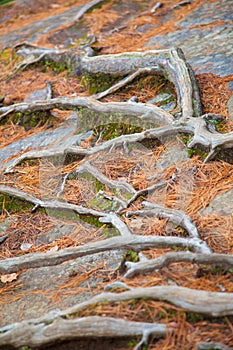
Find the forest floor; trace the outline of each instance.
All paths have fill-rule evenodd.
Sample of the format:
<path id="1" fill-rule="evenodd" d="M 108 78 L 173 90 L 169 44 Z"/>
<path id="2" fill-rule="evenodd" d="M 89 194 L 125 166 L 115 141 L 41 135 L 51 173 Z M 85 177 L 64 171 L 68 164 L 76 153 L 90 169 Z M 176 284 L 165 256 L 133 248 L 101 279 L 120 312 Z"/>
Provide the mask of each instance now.
<path id="1" fill-rule="evenodd" d="M 92 82 L 73 74 L 67 67 L 53 66 L 48 63 L 32 65 L 11 75 L 20 58 L 16 55 L 14 45 L 24 41 L 43 47 L 63 49 L 82 46 L 95 36 L 92 46 L 98 55 L 181 47 L 196 76 L 204 113 L 220 114 L 225 120 L 218 125 L 218 132 L 227 133 L 233 132 L 233 109 L 232 105 L 233 75 L 229 64 L 232 56 L 230 25 L 230 1 L 188 1 L 168 0 L 152 12 L 155 1 L 106 1 L 85 13 L 79 21 L 74 21 L 75 16 L 85 1 L 55 0 L 48 5 L 46 1 L 28 1 L 18 0 L 0 7 L 0 108 L 31 100 L 44 99 L 31 94 L 39 90 L 42 95 L 48 81 L 52 87 L 52 98 L 86 96 L 94 94 Z M 161 181 L 165 184 L 156 190 L 143 194 L 121 212 L 120 217 L 132 234 L 140 236 L 187 238 L 188 234 L 181 224 L 175 224 L 167 218 L 156 215 L 137 215 L 136 211 L 143 210 L 142 201 L 148 201 L 172 209 L 180 210 L 191 219 L 198 231 L 200 239 L 208 245 L 212 252 L 231 256 L 233 252 L 233 172 L 232 151 L 205 163 L 205 151 L 187 149 L 187 135 L 167 137 L 163 142 L 136 143 L 129 154 L 123 147 L 110 152 L 104 151 L 88 156 L 88 162 L 110 180 L 129 183 L 137 192 Z M 158 286 L 184 287 L 199 291 L 233 293 L 232 268 L 184 261 L 173 262 L 160 268 L 126 277 L 127 262 L 135 263 L 142 259 L 155 259 L 169 253 L 190 251 L 189 247 L 177 246 L 150 247 L 145 249 L 124 248 L 101 251 L 88 255 L 66 260 L 61 264 L 22 269 L 13 273 L 0 272 L 0 327 L 23 321 L 41 317 L 51 311 L 66 310 L 99 294 L 116 282 L 122 282 L 114 291 L 119 294 L 124 291 Z M 126 119 L 96 124 L 89 115 L 89 121 L 76 120 L 79 112 L 54 109 L 48 113 L 44 111 L 35 115 L 12 114 L 0 121 L 0 184 L 25 192 L 43 200 L 57 199 L 62 182 L 67 175 L 61 197 L 63 202 L 91 208 L 105 212 L 109 211 L 108 197 L 116 196 L 125 201 L 126 195 L 91 176 L 83 177 L 75 172 L 86 160 L 74 155 L 58 158 L 29 159 L 15 166 L 14 172 L 4 173 L 6 165 L 23 153 L 53 145 L 57 147 L 80 134 L 79 145 L 86 150 L 101 143 L 103 135 L 109 140 L 122 134 L 144 131 L 144 124 Z M 94 218 L 88 220 L 77 214 L 45 208 L 33 211 L 34 205 L 0 192 L 0 262 L 29 254 L 46 253 L 55 253 L 70 247 L 81 247 L 92 243 L 103 242 L 116 235 L 116 228 L 107 223 L 101 224 Z M 159 339 L 151 336 L 146 349 L 182 350 L 208 348 L 228 349 L 233 346 L 233 313 L 214 316 L 182 307 L 161 297 L 156 299 L 141 296 L 140 298 L 91 304 L 76 313 L 76 317 L 100 316 L 139 322 L 161 323 L 172 329 Z M 177 113 L 174 86 L 160 77 L 144 75 L 120 90 L 103 98 L 100 102 L 123 102 L 137 95 L 139 103 L 151 102 L 173 114 Z M 133 349 L 140 340 L 136 335 L 123 338 L 105 337 L 68 340 L 58 345 L 48 345 L 47 349 Z M 135 215 L 126 215 L 131 211 L 135 211 Z M 105 191 L 105 197 L 97 195 Z"/>

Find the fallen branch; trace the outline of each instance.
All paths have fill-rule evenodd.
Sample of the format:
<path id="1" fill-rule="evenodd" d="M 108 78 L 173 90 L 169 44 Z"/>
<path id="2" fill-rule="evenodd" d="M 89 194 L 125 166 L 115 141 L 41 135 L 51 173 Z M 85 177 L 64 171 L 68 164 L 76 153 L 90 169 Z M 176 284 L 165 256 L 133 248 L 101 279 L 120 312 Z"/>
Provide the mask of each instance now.
<path id="1" fill-rule="evenodd" d="M 142 339 L 138 345 L 134 347 L 135 350 L 139 349 L 142 344 L 147 344 L 149 336 L 162 337 L 168 332 L 172 330 L 163 324 L 155 324 L 149 323 L 128 321 L 109 317 L 89 316 L 91 317 L 76 318 L 72 319 L 58 318 L 44 322 L 37 322 L 37 320 L 26 320 L 6 327 L 8 330 L 0 329 L 0 346 L 10 346 L 18 347 L 25 346 L 35 347 L 54 343 L 63 340 L 96 338 L 114 338 L 142 336 Z"/>
<path id="2" fill-rule="evenodd" d="M 140 261 L 135 263 L 128 261 L 124 263 L 128 269 L 124 277 L 129 278 L 133 277 L 134 275 L 142 273 L 142 274 L 161 269 L 168 266 L 173 263 L 182 262 L 189 262 L 193 264 L 200 264 L 216 266 L 220 266 L 224 268 L 233 268 L 233 257 L 229 255 L 225 254 L 197 254 L 189 252 L 169 252 L 157 258 L 153 259 L 149 259 L 145 261 Z"/>

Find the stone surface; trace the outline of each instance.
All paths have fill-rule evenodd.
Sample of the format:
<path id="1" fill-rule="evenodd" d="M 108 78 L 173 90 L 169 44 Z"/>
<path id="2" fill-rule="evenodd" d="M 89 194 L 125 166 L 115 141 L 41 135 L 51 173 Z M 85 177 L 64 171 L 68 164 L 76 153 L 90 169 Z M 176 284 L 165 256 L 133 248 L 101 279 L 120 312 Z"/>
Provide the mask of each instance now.
<path id="1" fill-rule="evenodd" d="M 36 245 L 37 245 L 54 242 L 55 240 L 60 238 L 63 236 L 68 235 L 71 233 L 75 226 L 73 225 L 69 225 L 62 223 L 57 223 L 52 229 L 47 232 L 49 233 L 39 235 L 36 241 Z"/>
<path id="2" fill-rule="evenodd" d="M 79 12 L 82 6 L 77 6 L 66 11 L 58 15 L 51 16 L 24 26 L 5 35 L 0 35 L 0 42 L 2 47 L 8 47 L 17 43 L 20 41 L 27 40 L 28 42 L 32 42 L 36 40 L 40 35 L 46 34 L 51 31 L 60 28 L 61 24 L 66 25 L 71 24 L 74 20 L 75 15 Z"/>
<path id="3" fill-rule="evenodd" d="M 175 139 L 173 139 L 168 145 L 163 153 L 158 160 L 156 164 L 156 170 L 160 171 L 170 167 L 173 165 L 177 164 L 187 159 L 188 159 L 188 154 L 186 149 L 183 143 Z"/>
<path id="4" fill-rule="evenodd" d="M 160 49 L 169 48 L 173 46 L 181 47 L 188 61 L 197 73 L 211 72 L 221 76 L 226 76 L 232 74 L 233 41 L 232 12 L 232 5 L 231 1 L 226 0 L 223 0 L 212 3 L 204 3 L 182 20 L 176 23 L 177 30 L 166 35 L 157 35 L 149 39 L 149 40 L 145 47 L 152 46 Z"/>
<path id="5" fill-rule="evenodd" d="M 34 135 L 23 138 L 4 147 L 0 149 L 0 170 L 10 165 L 13 160 L 3 163 L 2 162 L 15 155 L 23 151 L 41 149 L 45 147 L 54 147 L 59 145 L 59 147 L 65 146 L 66 147 L 79 144 L 84 136 L 85 139 L 85 134 L 81 134 L 75 135 L 77 128 L 77 113 L 71 112 L 70 116 L 63 122 L 62 122 L 60 126 L 53 130 L 43 131 L 38 133 Z"/>
<path id="6" fill-rule="evenodd" d="M 7 229 L 12 225 L 12 223 L 16 221 L 17 219 L 11 216 L 12 217 L 8 217 L 6 218 L 1 222 L 0 223 L 0 236 L 2 236 Z"/>
<path id="7" fill-rule="evenodd" d="M 223 216 L 232 215 L 233 213 L 233 189 L 229 191 L 219 195 L 214 198 L 208 206 L 208 207 L 203 210 L 201 210 L 201 214 L 203 215 L 210 214 L 218 214 Z"/>
<path id="8" fill-rule="evenodd" d="M 124 255 L 124 251 L 117 250 L 95 254 L 80 258 L 55 266 L 44 267 L 40 268 L 30 269 L 22 273 L 18 279 L 18 283 L 22 282 L 22 287 L 15 289 L 13 299 L 8 298 L 8 302 L 0 304 L 0 327 L 6 324 L 17 322 L 24 319 L 36 318 L 41 316 L 51 310 L 55 312 L 58 308 L 62 309 L 83 301 L 93 296 L 93 288 L 103 283 L 103 279 L 101 275 L 93 277 L 89 277 L 83 282 L 69 288 L 69 293 L 64 284 L 71 282 L 75 277 L 85 273 L 94 269 L 99 265 L 104 262 L 104 268 L 109 269 L 116 270 L 121 263 Z M 83 288 L 80 290 L 77 288 Z M 17 298 L 19 295 L 20 299 Z"/>
<path id="9" fill-rule="evenodd" d="M 232 94 L 227 103 L 228 114 L 231 120 L 233 121 L 233 96 Z"/>

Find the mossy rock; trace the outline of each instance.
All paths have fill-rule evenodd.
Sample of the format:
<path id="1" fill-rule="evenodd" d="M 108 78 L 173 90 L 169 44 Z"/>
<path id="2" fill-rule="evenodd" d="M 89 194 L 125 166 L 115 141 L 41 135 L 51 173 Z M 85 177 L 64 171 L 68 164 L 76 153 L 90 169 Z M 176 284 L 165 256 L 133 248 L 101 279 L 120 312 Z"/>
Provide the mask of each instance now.
<path id="1" fill-rule="evenodd" d="M 13 123 L 13 124 L 22 126 L 26 129 L 24 130 L 29 130 L 35 127 L 40 127 L 48 123 L 48 127 L 52 127 L 54 118 L 53 117 L 50 113 L 49 111 L 38 111 L 34 112 L 25 112 L 27 113 L 18 112 L 12 113 L 1 121 L 0 125 L 4 125 Z"/>
<path id="2" fill-rule="evenodd" d="M 109 74 L 99 73 L 93 74 L 87 73 L 85 72 L 82 76 L 81 83 L 85 89 L 87 89 L 89 94 L 93 94 L 104 91 L 106 90 L 119 81 L 125 77 L 123 76 L 114 76 Z"/>
<path id="3" fill-rule="evenodd" d="M 25 212 L 32 210 L 32 209 L 34 206 L 34 204 L 29 203 L 29 202 L 18 199 L 14 197 L 2 194 L 0 194 L 0 214 L 2 214 L 5 212 L 7 212 L 11 214 Z"/>

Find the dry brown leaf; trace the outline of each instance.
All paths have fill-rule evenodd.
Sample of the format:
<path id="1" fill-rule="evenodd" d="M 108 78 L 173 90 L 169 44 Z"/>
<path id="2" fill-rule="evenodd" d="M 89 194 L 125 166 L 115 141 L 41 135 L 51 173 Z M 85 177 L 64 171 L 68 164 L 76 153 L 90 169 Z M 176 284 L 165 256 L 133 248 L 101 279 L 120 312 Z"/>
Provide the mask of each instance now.
<path id="1" fill-rule="evenodd" d="M 6 283 L 11 282 L 15 280 L 17 280 L 18 276 L 18 274 L 17 273 L 13 273 L 11 274 L 1 275 L 0 279 L 2 283 Z"/>

